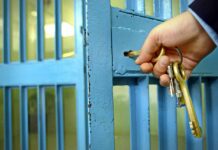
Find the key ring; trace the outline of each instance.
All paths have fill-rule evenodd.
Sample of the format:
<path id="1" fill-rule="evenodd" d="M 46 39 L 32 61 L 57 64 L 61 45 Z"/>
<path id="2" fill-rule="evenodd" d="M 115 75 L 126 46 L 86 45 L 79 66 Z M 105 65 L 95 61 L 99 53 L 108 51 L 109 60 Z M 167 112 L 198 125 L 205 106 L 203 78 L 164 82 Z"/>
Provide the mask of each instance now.
<path id="1" fill-rule="evenodd" d="M 180 59 L 179 64 L 181 67 L 183 60 L 183 58 L 181 50 L 179 48 L 175 47 L 175 51 L 176 50 L 178 54 Z"/>
<path id="2" fill-rule="evenodd" d="M 154 63 L 157 62 L 160 58 L 161 56 L 165 55 L 165 51 L 167 51 L 163 48 L 165 47 L 161 48 L 161 50 L 158 56 L 157 57 L 152 59 L 153 64 Z M 176 47 L 174 48 L 178 54 L 180 59 L 179 64 L 179 66 L 181 66 L 183 61 L 183 58 L 181 50 L 178 48 Z"/>
<path id="3" fill-rule="evenodd" d="M 175 49 L 177 52 L 180 58 L 180 61 L 178 62 L 174 62 L 173 64 L 173 68 L 176 79 L 180 82 L 185 81 L 187 78 L 184 70 L 182 64 L 183 58 L 182 53 L 180 49 L 176 47 Z"/>

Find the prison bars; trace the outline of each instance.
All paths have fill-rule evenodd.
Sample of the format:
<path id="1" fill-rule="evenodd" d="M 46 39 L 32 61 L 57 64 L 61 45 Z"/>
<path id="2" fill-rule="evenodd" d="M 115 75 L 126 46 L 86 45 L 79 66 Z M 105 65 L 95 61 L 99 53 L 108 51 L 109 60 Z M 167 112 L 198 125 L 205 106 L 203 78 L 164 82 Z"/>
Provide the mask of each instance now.
<path id="1" fill-rule="evenodd" d="M 44 77 L 48 75 L 48 74 L 43 77 L 38 76 L 31 80 L 31 73 L 27 71 L 23 77 L 25 70 L 29 70 L 27 59 L 26 36 L 26 0 L 19 0 L 19 47 L 20 63 L 16 65 L 11 64 L 11 50 L 10 43 L 11 39 L 10 32 L 11 24 L 10 20 L 11 6 L 12 4 L 10 0 L 3 0 L 3 36 L 4 43 L 3 60 L 3 65 L 1 65 L 2 71 L 6 73 L 0 76 L 4 79 L 8 75 L 14 72 L 18 74 L 17 78 L 11 78 L 11 80 L 1 80 L 1 84 L 3 88 L 4 98 L 4 148 L 7 150 L 11 150 L 13 146 L 12 127 L 12 109 L 11 90 L 15 87 L 19 87 L 20 95 L 20 123 L 21 133 L 20 137 L 21 149 L 25 150 L 29 149 L 28 122 L 28 87 L 37 87 L 38 94 L 37 98 L 38 112 L 38 137 L 39 149 L 46 149 L 46 132 L 45 88 L 46 85 L 55 85 L 56 93 L 56 113 L 57 139 L 58 149 L 64 149 L 63 112 L 62 103 L 62 86 L 67 85 L 77 85 L 77 101 L 78 99 L 77 108 L 78 106 L 77 113 L 79 120 L 77 121 L 78 125 L 78 149 L 86 149 L 87 146 L 86 141 L 86 125 L 85 95 L 84 90 L 85 82 L 83 68 L 78 67 L 84 65 L 83 40 L 80 30 L 83 23 L 82 16 L 82 2 L 80 1 L 75 2 L 75 15 L 77 19 L 75 27 L 77 56 L 75 59 L 59 61 L 59 62 L 52 61 L 44 62 L 44 7 L 43 0 L 37 0 L 37 61 L 42 63 L 32 63 L 32 68 L 43 69 L 42 64 L 46 68 L 53 68 L 54 65 L 59 64 L 66 74 L 65 75 L 65 80 L 58 81 L 61 76 L 54 77 L 50 76 L 51 80 L 48 82 Z M 56 49 L 55 54 L 55 60 L 62 60 L 61 26 L 61 0 L 55 0 L 55 45 Z M 67 71 L 72 70 L 68 67 L 77 68 L 77 71 L 73 73 Z M 54 73 L 57 68 L 54 70 L 49 73 Z M 51 65 L 46 67 L 46 63 Z"/>

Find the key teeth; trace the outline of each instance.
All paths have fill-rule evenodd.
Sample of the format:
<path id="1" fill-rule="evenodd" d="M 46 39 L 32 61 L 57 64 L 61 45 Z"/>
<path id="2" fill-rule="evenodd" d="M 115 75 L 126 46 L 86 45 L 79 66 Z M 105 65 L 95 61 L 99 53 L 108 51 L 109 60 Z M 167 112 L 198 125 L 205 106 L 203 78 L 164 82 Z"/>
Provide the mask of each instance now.
<path id="1" fill-rule="evenodd" d="M 192 125 L 190 125 L 190 127 L 193 131 L 194 130 L 194 126 Z"/>
<path id="2" fill-rule="evenodd" d="M 202 132 L 201 127 L 199 133 L 197 133 L 197 131 L 196 127 L 195 127 L 193 122 L 190 121 L 189 124 L 191 131 L 192 134 L 197 138 L 201 138 L 202 134 Z"/>
<path id="3" fill-rule="evenodd" d="M 189 125 L 192 125 L 193 127 L 193 121 L 192 123 L 190 120 Z"/>

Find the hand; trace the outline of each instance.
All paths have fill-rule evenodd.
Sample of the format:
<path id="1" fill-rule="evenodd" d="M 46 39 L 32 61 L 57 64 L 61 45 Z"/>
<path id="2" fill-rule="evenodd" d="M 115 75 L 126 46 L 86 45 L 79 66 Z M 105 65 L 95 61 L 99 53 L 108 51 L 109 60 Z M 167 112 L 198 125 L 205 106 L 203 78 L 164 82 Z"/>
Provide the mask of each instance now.
<path id="1" fill-rule="evenodd" d="M 140 65 L 142 71 L 146 73 L 152 72 L 156 77 L 160 78 L 160 84 L 164 86 L 169 86 L 169 77 L 166 73 L 168 65 L 172 62 L 179 59 L 178 55 L 174 48 L 177 47 L 182 51 L 183 57 L 183 65 L 187 76 L 189 76 L 198 63 L 215 48 L 215 45 L 206 32 L 192 15 L 190 12 L 186 11 L 180 15 L 165 22 L 159 25 L 152 30 L 145 41 L 140 54 L 136 61 L 136 64 Z M 153 57 L 154 59 L 162 47 L 164 47 L 167 53 L 163 56 L 154 64 L 151 61 Z"/>

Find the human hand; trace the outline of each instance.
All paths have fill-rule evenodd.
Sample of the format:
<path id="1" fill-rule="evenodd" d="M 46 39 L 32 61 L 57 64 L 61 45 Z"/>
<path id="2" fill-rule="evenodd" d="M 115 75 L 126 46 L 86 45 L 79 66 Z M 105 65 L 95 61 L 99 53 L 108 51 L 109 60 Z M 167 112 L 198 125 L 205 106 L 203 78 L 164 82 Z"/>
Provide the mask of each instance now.
<path id="1" fill-rule="evenodd" d="M 198 63 L 215 48 L 215 45 L 206 32 L 192 15 L 190 12 L 186 11 L 180 15 L 165 22 L 159 25 L 152 30 L 145 41 L 140 54 L 136 61 L 136 64 L 140 65 L 141 70 L 146 73 L 152 72 L 156 77 L 160 78 L 160 84 L 164 86 L 169 86 L 169 77 L 166 72 L 167 70 L 167 66 L 172 62 L 179 59 L 177 52 L 173 49 L 176 47 L 182 51 L 183 59 L 182 63 L 184 67 L 187 76 L 189 76 Z M 165 49 L 165 55 L 160 58 L 155 64 L 151 62 L 152 58 L 155 58 L 158 53 L 163 46 Z"/>

